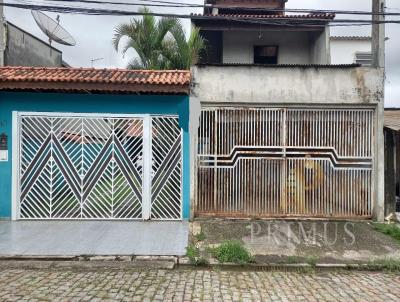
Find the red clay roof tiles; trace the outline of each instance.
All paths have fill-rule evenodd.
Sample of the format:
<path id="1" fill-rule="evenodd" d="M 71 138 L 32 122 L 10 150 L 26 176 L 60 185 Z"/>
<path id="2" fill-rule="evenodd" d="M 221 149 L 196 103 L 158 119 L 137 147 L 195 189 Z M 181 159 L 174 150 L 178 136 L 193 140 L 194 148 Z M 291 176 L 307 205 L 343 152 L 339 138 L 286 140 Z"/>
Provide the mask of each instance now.
<path id="1" fill-rule="evenodd" d="M 302 14 L 298 15 L 294 14 L 289 15 L 281 14 L 219 14 L 215 15 L 211 14 L 203 14 L 205 15 L 198 14 L 191 14 L 194 19 L 197 17 L 205 17 L 218 19 L 302 19 L 325 20 L 331 20 L 335 18 L 335 14 L 328 14 L 324 13 L 318 14 L 315 13 L 311 14 Z"/>
<path id="2" fill-rule="evenodd" d="M 25 90 L 90 91 L 108 93 L 156 93 L 179 94 L 188 94 L 189 90 L 191 77 L 189 71 L 179 70 L 137 70 L 115 69 L 72 68 L 34 67 L 0 67 L 0 90 Z"/>

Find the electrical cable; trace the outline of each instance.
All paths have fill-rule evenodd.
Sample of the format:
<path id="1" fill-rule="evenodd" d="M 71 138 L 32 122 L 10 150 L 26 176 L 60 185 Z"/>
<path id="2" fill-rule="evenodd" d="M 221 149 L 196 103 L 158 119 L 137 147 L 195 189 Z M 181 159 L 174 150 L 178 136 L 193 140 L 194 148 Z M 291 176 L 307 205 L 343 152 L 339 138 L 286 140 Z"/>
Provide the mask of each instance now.
<path id="1" fill-rule="evenodd" d="M 273 18 L 273 20 L 269 20 L 258 18 L 245 18 L 221 16 L 212 16 L 176 14 L 151 12 L 147 13 L 123 10 L 109 9 L 102 9 L 79 7 L 46 5 L 9 3 L 3 3 L 2 6 L 26 9 L 40 10 L 61 13 L 93 15 L 126 16 L 135 16 L 150 15 L 158 17 L 170 17 L 192 19 L 194 18 L 198 20 L 221 20 L 270 25 L 297 26 L 312 27 L 325 25 L 332 26 L 361 26 L 375 24 L 400 24 L 400 20 L 390 20 L 380 21 L 366 20 L 338 19 L 332 20 L 325 18 L 291 18 L 289 14 L 286 18 Z M 90 1 L 97 1 L 95 0 L 87 0 Z"/>

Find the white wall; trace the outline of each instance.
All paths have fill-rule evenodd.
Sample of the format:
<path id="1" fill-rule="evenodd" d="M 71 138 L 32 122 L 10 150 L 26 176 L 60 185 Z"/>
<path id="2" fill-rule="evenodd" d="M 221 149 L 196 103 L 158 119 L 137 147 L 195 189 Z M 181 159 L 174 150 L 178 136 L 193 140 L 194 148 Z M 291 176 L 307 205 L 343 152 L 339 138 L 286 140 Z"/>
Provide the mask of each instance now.
<path id="1" fill-rule="evenodd" d="M 223 63 L 231 63 L 254 64 L 254 45 L 279 45 L 278 64 L 311 64 L 311 38 L 307 32 L 286 32 L 284 33 L 276 31 L 261 31 L 261 38 L 259 37 L 260 32 L 256 31 L 225 31 L 223 34 Z"/>
<path id="2" fill-rule="evenodd" d="M 351 64 L 355 63 L 355 52 L 371 52 L 371 40 L 339 40 L 331 39 L 331 64 Z"/>

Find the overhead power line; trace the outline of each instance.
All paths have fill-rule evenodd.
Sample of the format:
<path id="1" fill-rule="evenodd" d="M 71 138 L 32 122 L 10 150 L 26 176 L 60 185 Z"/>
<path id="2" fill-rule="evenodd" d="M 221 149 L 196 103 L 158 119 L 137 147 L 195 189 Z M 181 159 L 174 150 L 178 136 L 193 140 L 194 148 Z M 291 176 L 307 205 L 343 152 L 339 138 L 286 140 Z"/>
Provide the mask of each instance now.
<path id="1" fill-rule="evenodd" d="M 139 6 L 181 8 L 222 8 L 228 10 L 237 10 L 244 9 L 250 11 L 267 11 L 263 8 L 255 7 L 231 6 L 229 7 L 214 5 L 208 5 L 185 3 L 175 2 L 171 1 L 151 0 L 136 0 L 143 3 L 133 3 L 116 1 L 88 0 L 45 0 L 48 2 L 80 3 L 105 5 L 104 4 L 114 5 L 133 6 Z M 369 15 L 367 16 L 375 15 L 396 16 L 400 16 L 400 13 L 393 13 L 389 12 L 379 13 L 368 11 L 342 10 L 331 10 L 309 9 L 296 9 L 287 8 L 283 9 L 267 9 L 270 12 L 275 12 L 280 13 L 284 12 L 297 13 L 306 13 L 325 14 L 348 15 Z"/>
<path id="2" fill-rule="evenodd" d="M 329 20 L 325 18 L 308 18 L 290 18 L 290 14 L 285 18 L 268 19 L 254 18 L 244 18 L 220 16 L 208 16 L 181 14 L 164 13 L 154 12 L 146 13 L 134 11 L 111 9 L 62 6 L 31 4 L 11 3 L 2 3 L 3 6 L 25 9 L 40 10 L 51 12 L 75 14 L 94 15 L 119 16 L 136 16 L 149 15 L 159 17 L 169 17 L 189 19 L 192 18 L 207 20 L 222 20 L 256 24 L 265 25 L 295 26 L 312 27 L 319 27 L 328 23 L 329 26 L 361 26 L 375 24 L 400 24 L 400 20 L 389 20 L 377 22 L 370 20 L 337 19 L 333 20 Z"/>

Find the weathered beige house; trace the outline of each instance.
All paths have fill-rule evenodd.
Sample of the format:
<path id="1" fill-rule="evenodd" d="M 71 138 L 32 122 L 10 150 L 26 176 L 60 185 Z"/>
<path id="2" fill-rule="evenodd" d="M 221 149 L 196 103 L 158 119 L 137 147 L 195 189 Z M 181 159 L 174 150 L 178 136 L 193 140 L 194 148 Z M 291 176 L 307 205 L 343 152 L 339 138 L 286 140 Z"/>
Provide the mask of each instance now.
<path id="1" fill-rule="evenodd" d="M 193 15 L 192 20 L 207 41 L 207 53 L 193 70 L 191 101 L 192 127 L 192 162 L 196 168 L 193 177 L 192 203 L 194 216 L 235 217 L 273 217 L 376 218 L 382 220 L 384 215 L 383 172 L 383 119 L 384 73 L 382 57 L 374 57 L 374 67 L 354 64 L 331 65 L 331 56 L 329 23 L 336 17 L 331 14 L 286 15 L 283 11 L 286 0 L 216 0 L 208 2 L 203 15 Z M 375 25 L 373 39 L 384 41 L 383 25 Z M 375 52 L 384 50 L 374 44 Z"/>

